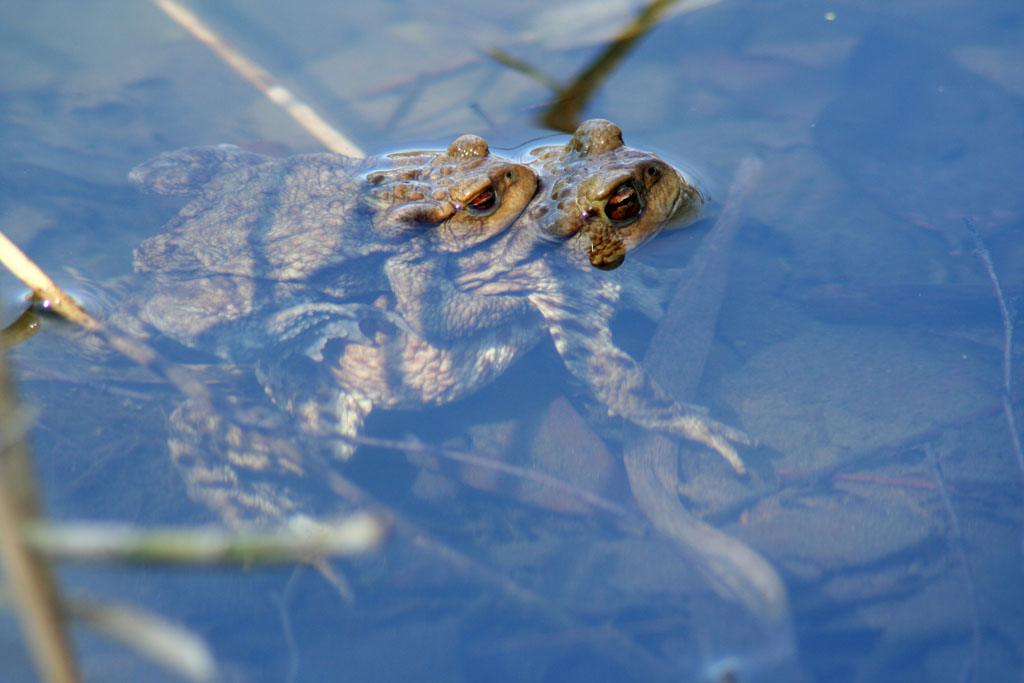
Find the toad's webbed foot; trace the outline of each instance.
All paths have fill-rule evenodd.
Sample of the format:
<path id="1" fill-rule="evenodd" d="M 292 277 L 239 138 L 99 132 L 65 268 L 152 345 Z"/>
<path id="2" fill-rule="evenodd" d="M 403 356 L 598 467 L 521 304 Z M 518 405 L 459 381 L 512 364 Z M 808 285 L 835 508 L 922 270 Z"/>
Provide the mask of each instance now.
<path id="1" fill-rule="evenodd" d="M 693 441 L 703 443 L 721 455 L 737 474 L 742 475 L 746 473 L 746 467 L 731 443 L 750 446 L 754 443 L 744 432 L 710 419 L 701 414 L 686 412 L 681 416 L 671 420 L 660 429 L 670 433 L 675 433 Z"/>

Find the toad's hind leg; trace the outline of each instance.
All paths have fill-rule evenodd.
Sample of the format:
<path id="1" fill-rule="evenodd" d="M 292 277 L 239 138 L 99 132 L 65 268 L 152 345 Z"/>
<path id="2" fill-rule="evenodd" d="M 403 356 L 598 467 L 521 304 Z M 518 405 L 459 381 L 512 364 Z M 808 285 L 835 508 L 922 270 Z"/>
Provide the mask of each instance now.
<path id="1" fill-rule="evenodd" d="M 229 527 L 236 529 L 265 527 L 288 522 L 310 507 L 291 484 L 305 474 L 301 446 L 290 439 L 274 435 L 281 430 L 268 430 L 264 420 L 253 411 L 246 415 L 235 404 L 224 411 L 211 411 L 207 405 L 189 399 L 178 407 L 170 417 L 171 432 L 168 443 L 172 460 L 182 474 L 191 498 L 214 510 Z"/>
<path id="2" fill-rule="evenodd" d="M 376 348 L 377 341 L 390 338 L 383 331 L 397 335 L 407 325 L 401 317 L 378 306 L 354 303 L 307 302 L 275 312 L 266 323 L 267 334 L 277 341 L 270 360 L 259 360 L 256 369 L 257 377 L 275 404 L 295 417 L 300 431 L 314 439 L 327 439 L 335 459 L 348 460 L 357 448 L 351 439 L 361 433 L 363 424 L 375 405 L 374 397 L 387 392 L 387 372 Z"/>
<path id="3" fill-rule="evenodd" d="M 280 423 L 278 412 L 271 415 L 263 412 L 264 406 L 244 410 L 234 398 L 225 411 L 211 411 L 205 403 L 187 401 L 172 412 L 169 444 L 172 460 L 181 472 L 191 498 L 213 510 L 228 527 L 237 531 L 285 528 L 300 535 L 333 530 L 332 518 L 339 512 L 339 499 L 330 497 L 323 514 L 318 514 L 316 501 L 322 497 L 314 495 L 307 468 L 317 469 L 319 455 L 303 451 L 304 441 L 295 439 L 294 433 Z M 302 559 L 313 566 L 346 600 L 353 600 L 353 592 L 346 579 L 334 569 L 326 557 L 315 554 Z M 291 433 L 291 438 L 279 435 Z"/>
<path id="4" fill-rule="evenodd" d="M 328 398 L 315 397 L 298 402 L 290 403 L 287 408 L 297 417 L 299 427 L 304 433 L 317 437 L 327 439 L 332 457 L 345 462 L 353 456 L 358 446 L 354 439 L 361 434 L 365 421 L 373 409 L 373 403 L 369 399 L 339 390 L 328 391 Z"/>

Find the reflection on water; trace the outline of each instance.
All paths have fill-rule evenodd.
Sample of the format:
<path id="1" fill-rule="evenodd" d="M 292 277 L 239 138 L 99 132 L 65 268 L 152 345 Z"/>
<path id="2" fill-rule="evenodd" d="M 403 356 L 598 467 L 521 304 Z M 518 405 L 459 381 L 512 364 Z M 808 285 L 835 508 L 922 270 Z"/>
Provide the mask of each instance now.
<path id="1" fill-rule="evenodd" d="M 683 451 L 678 486 L 687 510 L 763 555 L 788 588 L 802 668 L 810 680 L 998 680 L 1012 676 L 1023 656 L 1020 478 L 1002 410 L 1003 334 L 987 278 L 962 219 L 973 218 L 1008 292 L 1021 290 L 1020 195 L 1022 124 L 1018 3 L 842 3 L 820 11 L 792 1 L 765 7 L 727 0 L 697 11 L 669 16 L 632 48 L 579 114 L 619 122 L 631 144 L 702 168 L 717 206 L 740 158 L 759 153 L 766 167 L 732 251 L 730 277 L 696 401 L 759 440 L 743 453 L 755 475 L 740 480 L 704 453 Z M 345 674 L 354 679 L 608 679 L 770 677 L 774 644 L 752 630 L 749 612 L 727 601 L 636 514 L 611 512 L 634 507 L 623 468 L 621 426 L 581 401 L 550 346 L 526 357 L 507 377 L 462 404 L 371 419 L 367 433 L 479 453 L 500 448 L 511 465 L 541 469 L 618 505 L 597 513 L 560 493 L 510 491 L 495 474 L 422 452 L 412 459 L 388 449 L 364 449 L 344 471 L 419 529 L 364 561 L 338 563 L 357 597 L 348 605 L 314 571 L 194 572 L 68 570 L 71 589 L 137 603 L 179 620 L 207 637 L 230 679 L 314 679 Z M 174 215 L 178 207 L 136 195 L 126 182 L 127 169 L 161 152 L 188 145 L 270 143 L 296 153 L 316 145 L 149 6 L 100 3 L 84 14 L 44 2 L 9 12 L 0 49 L 5 97 L 0 109 L 0 227 L 64 284 L 68 266 L 99 282 L 129 272 L 132 249 Z M 482 55 L 500 49 L 565 84 L 603 54 L 581 11 L 566 3 L 480 8 L 454 0 L 433 7 L 312 3 L 301 13 L 276 3 L 194 3 L 197 12 L 374 151 L 480 133 L 497 149 L 544 134 L 531 122 L 550 102 L 550 90 Z M 210 514 L 190 503 L 167 454 L 167 415 L 178 401 L 175 392 L 124 360 L 68 352 L 68 343 L 49 330 L 15 352 L 25 397 L 40 413 L 32 437 L 48 510 L 56 516 L 160 522 L 211 520 Z M 84 671 L 98 679 L 160 676 L 129 654 L 84 635 L 79 645 Z M 645 247 L 643 259 L 660 267 L 680 266 L 706 230 L 666 234 Z M 640 358 L 654 330 L 647 321 L 625 314 L 616 321 L 616 341 Z M 13 623 L 4 618 L 0 631 L 6 680 L 16 680 L 25 660 Z M 549 40 L 530 18 L 560 11 L 563 39 Z M 423 539 L 440 540 L 473 562 L 461 570 Z M 605 19 L 615 33 L 635 20 L 638 4 Z M 193 363 L 209 362 L 165 345 L 161 351 Z"/>

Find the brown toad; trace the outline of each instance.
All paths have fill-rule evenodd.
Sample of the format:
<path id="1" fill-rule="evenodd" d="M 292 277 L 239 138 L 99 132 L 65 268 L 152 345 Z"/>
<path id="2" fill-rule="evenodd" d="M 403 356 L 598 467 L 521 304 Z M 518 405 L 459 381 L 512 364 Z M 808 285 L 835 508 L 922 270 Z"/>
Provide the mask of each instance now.
<path id="1" fill-rule="evenodd" d="M 566 146 L 535 149 L 530 164 L 538 171 L 542 187 L 516 225 L 535 225 L 533 237 L 526 231 L 509 231 L 500 238 L 507 240 L 500 257 L 462 268 L 456 286 L 479 295 L 498 293 L 523 295 L 540 316 L 567 368 L 588 387 L 609 412 L 625 418 L 639 426 L 703 443 L 717 451 L 741 475 L 746 468 L 728 441 L 749 442 L 744 435 L 674 401 L 634 360 L 612 342 L 611 319 L 621 302 L 654 316 L 660 314 L 660 301 L 650 299 L 658 294 L 638 281 L 651 276 L 637 263 L 622 266 L 626 253 L 659 232 L 670 220 L 684 222 L 695 217 L 703 206 L 703 195 L 676 170 L 651 154 L 625 147 L 619 127 L 606 120 L 584 121 Z M 549 250 L 541 257 L 524 256 L 537 250 L 535 244 L 547 239 L 561 240 L 558 248 Z"/>
<path id="2" fill-rule="evenodd" d="M 457 139 L 444 151 L 407 152 L 361 160 L 334 154 L 310 154 L 277 159 L 226 146 L 189 148 L 162 155 L 132 170 L 131 180 L 151 192 L 192 198 L 162 232 L 142 243 L 135 253 L 135 268 L 150 285 L 112 317 L 115 325 L 141 335 L 156 331 L 184 345 L 212 353 L 233 364 L 279 367 L 286 362 L 281 348 L 300 348 L 316 359 L 320 348 L 344 339 L 366 340 L 363 329 L 409 327 L 399 314 L 369 304 L 391 292 L 422 288 L 409 280 L 430 280 L 436 333 L 453 338 L 480 330 L 476 318 L 502 320 L 527 313 L 526 302 L 514 297 L 478 297 L 461 292 L 442 276 L 450 255 L 486 240 L 505 229 L 531 201 L 538 183 L 533 169 L 489 154 L 485 140 L 469 135 Z M 274 518 L 267 506 L 294 511 L 302 506 L 287 504 L 287 487 L 250 484 L 257 496 L 237 482 L 236 470 L 261 469 L 262 456 L 273 456 L 281 469 L 294 473 L 296 453 L 287 440 L 261 439 L 232 423 L 247 420 L 244 407 L 231 408 L 238 414 L 226 420 L 186 402 L 173 416 L 172 455 L 183 466 L 194 496 L 203 499 L 230 520 Z M 388 268 L 394 258 L 423 263 L 423 267 Z M 294 379 L 294 392 L 276 392 L 297 398 L 305 389 Z M 237 515 L 232 499 L 249 501 Z M 228 396 L 234 405 L 241 396 Z"/>
<path id="3" fill-rule="evenodd" d="M 429 250 L 433 269 L 444 266 L 444 254 L 468 248 L 504 230 L 521 212 L 535 193 L 537 178 L 530 168 L 490 155 L 485 140 L 469 134 L 454 141 L 446 151 L 408 152 L 361 160 L 337 154 L 308 154 L 279 159 L 247 152 L 230 145 L 184 149 L 160 156 L 132 170 L 131 180 L 151 192 L 193 197 L 161 233 L 147 240 L 136 250 L 135 269 L 151 281 L 153 294 L 139 306 L 138 318 L 183 344 L 212 351 L 232 362 L 248 358 L 265 343 L 253 329 L 253 321 L 280 306 L 308 302 L 307 318 L 321 320 L 338 311 L 336 303 L 354 296 L 407 288 L 404 271 L 396 271 L 397 282 L 388 282 L 388 260 L 398 254 L 410 258 Z M 463 309 L 463 294 L 442 282 L 434 297 L 438 311 Z M 445 332 L 458 335 L 461 322 L 455 314 Z"/>

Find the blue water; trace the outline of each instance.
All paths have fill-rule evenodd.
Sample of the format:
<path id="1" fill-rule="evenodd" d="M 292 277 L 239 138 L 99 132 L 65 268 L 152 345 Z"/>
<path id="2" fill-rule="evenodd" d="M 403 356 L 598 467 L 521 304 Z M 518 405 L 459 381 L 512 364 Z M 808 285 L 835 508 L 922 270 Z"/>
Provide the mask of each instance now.
<path id="1" fill-rule="evenodd" d="M 1004 366 L 1004 325 L 972 225 L 1000 281 L 1010 311 L 1024 284 L 1024 243 L 1018 237 L 1024 205 L 1024 7 L 1009 1 L 766 3 L 725 1 L 691 11 L 679 4 L 612 69 L 580 114 L 614 120 L 631 146 L 649 149 L 699 175 L 718 212 L 740 159 L 757 154 L 765 165 L 730 257 L 729 282 L 696 401 L 760 442 L 742 453 L 754 474 L 740 481 L 705 452 L 683 451 L 681 494 L 689 510 L 763 557 L 789 591 L 781 617 L 739 604 L 681 548 L 654 532 L 635 508 L 622 466 L 619 424 L 599 419 L 547 343 L 477 397 L 441 409 L 374 417 L 367 433 L 468 447 L 487 424 L 516 422 L 516 453 L 529 452 L 552 421 L 587 453 L 574 467 L 558 457 L 534 464 L 564 478 L 599 469 L 598 493 L 629 511 L 578 513 L 467 486 L 451 465 L 436 475 L 390 450 L 362 452 L 345 471 L 390 508 L 476 563 L 466 571 L 409 534 L 396 533 L 378 554 L 335 563 L 352 588 L 350 603 L 312 569 L 210 570 L 63 566 L 60 577 L 69 593 L 137 605 L 172 619 L 204 638 L 227 680 L 688 680 L 967 681 L 1019 680 L 1024 669 L 1023 476 L 1003 408 L 1004 384 L 1018 423 L 1021 379 L 1017 343 Z M 130 274 L 132 249 L 174 215 L 179 204 L 138 194 L 126 181 L 129 168 L 161 152 L 188 145 L 231 142 L 271 153 L 314 152 L 319 144 L 150 4 L 106 2 L 77 6 L 45 1 L 0 9 L 0 228 L 70 289 Z M 456 1 L 428 4 L 198 2 L 193 9 L 370 153 L 443 143 L 470 131 L 509 151 L 553 134 L 539 120 L 556 95 L 547 84 L 486 56 L 498 49 L 566 86 L 593 61 L 638 9 L 601 14 L 587 4 L 524 3 L 494 8 Z M 147 524 L 213 522 L 215 515 L 191 501 L 167 454 L 166 418 L 178 401 L 175 391 L 127 361 L 70 353 L 67 339 L 51 328 L 14 352 L 23 400 L 36 412 L 31 437 L 47 510 L 60 519 L 113 519 Z M 88 680 L 175 680 L 174 676 L 83 628 L 74 629 L 81 666 Z M 0 614 L 0 681 L 31 679 L 31 665 L 13 617 Z M 659 239 L 646 247 L 650 262 L 681 266 L 707 233 L 706 225 Z M 624 315 L 615 340 L 641 358 L 655 325 Z M 555 415 L 563 397 L 598 423 L 604 446 Z M 0 275 L 6 321 L 17 315 L 21 287 Z"/>

